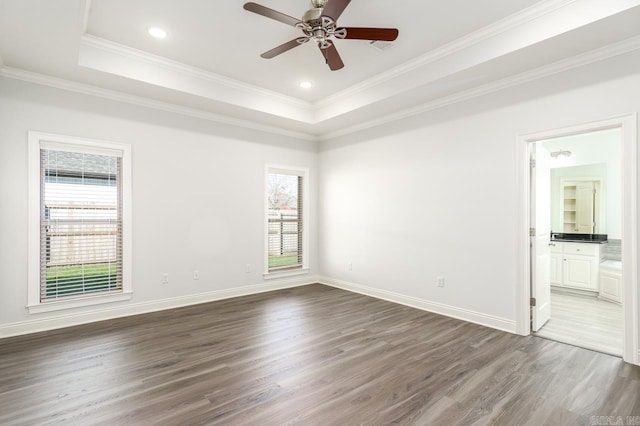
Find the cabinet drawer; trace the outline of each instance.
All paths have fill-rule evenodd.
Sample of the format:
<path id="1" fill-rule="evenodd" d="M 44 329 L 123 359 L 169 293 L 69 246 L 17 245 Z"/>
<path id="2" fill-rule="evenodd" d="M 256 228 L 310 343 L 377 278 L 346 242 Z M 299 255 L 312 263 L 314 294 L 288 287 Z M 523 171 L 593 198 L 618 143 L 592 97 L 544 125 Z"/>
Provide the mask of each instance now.
<path id="1" fill-rule="evenodd" d="M 598 245 L 592 244 L 568 243 L 564 243 L 564 254 L 591 255 L 597 255 L 599 250 Z"/>

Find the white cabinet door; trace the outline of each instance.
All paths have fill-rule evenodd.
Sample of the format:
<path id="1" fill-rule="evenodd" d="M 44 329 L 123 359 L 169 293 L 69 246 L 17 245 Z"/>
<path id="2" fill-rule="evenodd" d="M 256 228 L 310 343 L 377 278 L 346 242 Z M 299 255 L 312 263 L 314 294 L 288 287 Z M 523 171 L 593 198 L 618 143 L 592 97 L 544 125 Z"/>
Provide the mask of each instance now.
<path id="1" fill-rule="evenodd" d="M 581 233 L 586 233 L 588 234 L 593 233 L 594 217 L 594 182 L 585 182 L 577 185 L 576 194 L 576 232 Z"/>
<path id="2" fill-rule="evenodd" d="M 561 285 L 563 284 L 562 276 L 563 270 L 563 258 L 562 254 L 558 253 L 554 253 L 552 252 L 550 256 L 550 281 L 552 284 Z"/>
<path id="3" fill-rule="evenodd" d="M 596 257 L 588 256 L 565 254 L 563 261 L 563 284 L 566 286 L 589 290 L 597 291 L 597 275 L 596 277 L 597 264 Z"/>

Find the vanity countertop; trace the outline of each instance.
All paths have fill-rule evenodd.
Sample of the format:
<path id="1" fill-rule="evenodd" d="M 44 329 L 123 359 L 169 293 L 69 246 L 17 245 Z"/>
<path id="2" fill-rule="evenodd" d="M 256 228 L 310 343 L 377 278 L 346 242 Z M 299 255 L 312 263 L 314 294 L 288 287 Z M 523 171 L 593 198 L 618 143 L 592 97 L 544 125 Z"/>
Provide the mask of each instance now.
<path id="1" fill-rule="evenodd" d="M 608 240 L 607 234 L 583 234 L 563 233 L 559 233 L 551 232 L 551 241 L 565 242 L 578 243 L 601 244 L 606 244 Z"/>

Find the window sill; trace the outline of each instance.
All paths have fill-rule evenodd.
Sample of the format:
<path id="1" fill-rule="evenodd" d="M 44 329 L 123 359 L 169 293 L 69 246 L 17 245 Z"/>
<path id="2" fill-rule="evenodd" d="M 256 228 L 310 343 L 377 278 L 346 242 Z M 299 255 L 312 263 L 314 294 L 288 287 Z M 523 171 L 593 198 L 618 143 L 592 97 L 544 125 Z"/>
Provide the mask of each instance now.
<path id="1" fill-rule="evenodd" d="M 55 311 L 75 308 L 94 305 L 130 300 L 133 292 L 123 293 L 91 296 L 87 297 L 41 303 L 27 306 L 29 314 L 35 314 Z"/>
<path id="2" fill-rule="evenodd" d="M 263 274 L 263 279 L 268 280 L 281 278 L 301 275 L 305 275 L 309 273 L 309 268 L 303 268 L 299 269 L 282 271 L 277 271 Z"/>

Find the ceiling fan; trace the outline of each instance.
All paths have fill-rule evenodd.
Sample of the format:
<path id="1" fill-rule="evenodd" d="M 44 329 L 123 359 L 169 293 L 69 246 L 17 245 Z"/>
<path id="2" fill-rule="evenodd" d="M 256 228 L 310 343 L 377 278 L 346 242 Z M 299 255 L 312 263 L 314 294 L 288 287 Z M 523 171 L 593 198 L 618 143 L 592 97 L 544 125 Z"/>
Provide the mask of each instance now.
<path id="1" fill-rule="evenodd" d="M 311 0 L 312 8 L 305 12 L 301 20 L 250 1 L 244 5 L 244 9 L 300 29 L 305 35 L 273 48 L 260 56 L 269 59 L 279 55 L 311 40 L 315 41 L 323 55 L 328 66 L 333 71 L 343 68 L 344 64 L 331 38 L 346 39 L 355 39 L 377 41 L 393 41 L 398 37 L 399 31 L 394 28 L 338 27 L 336 22 L 351 0 Z"/>

